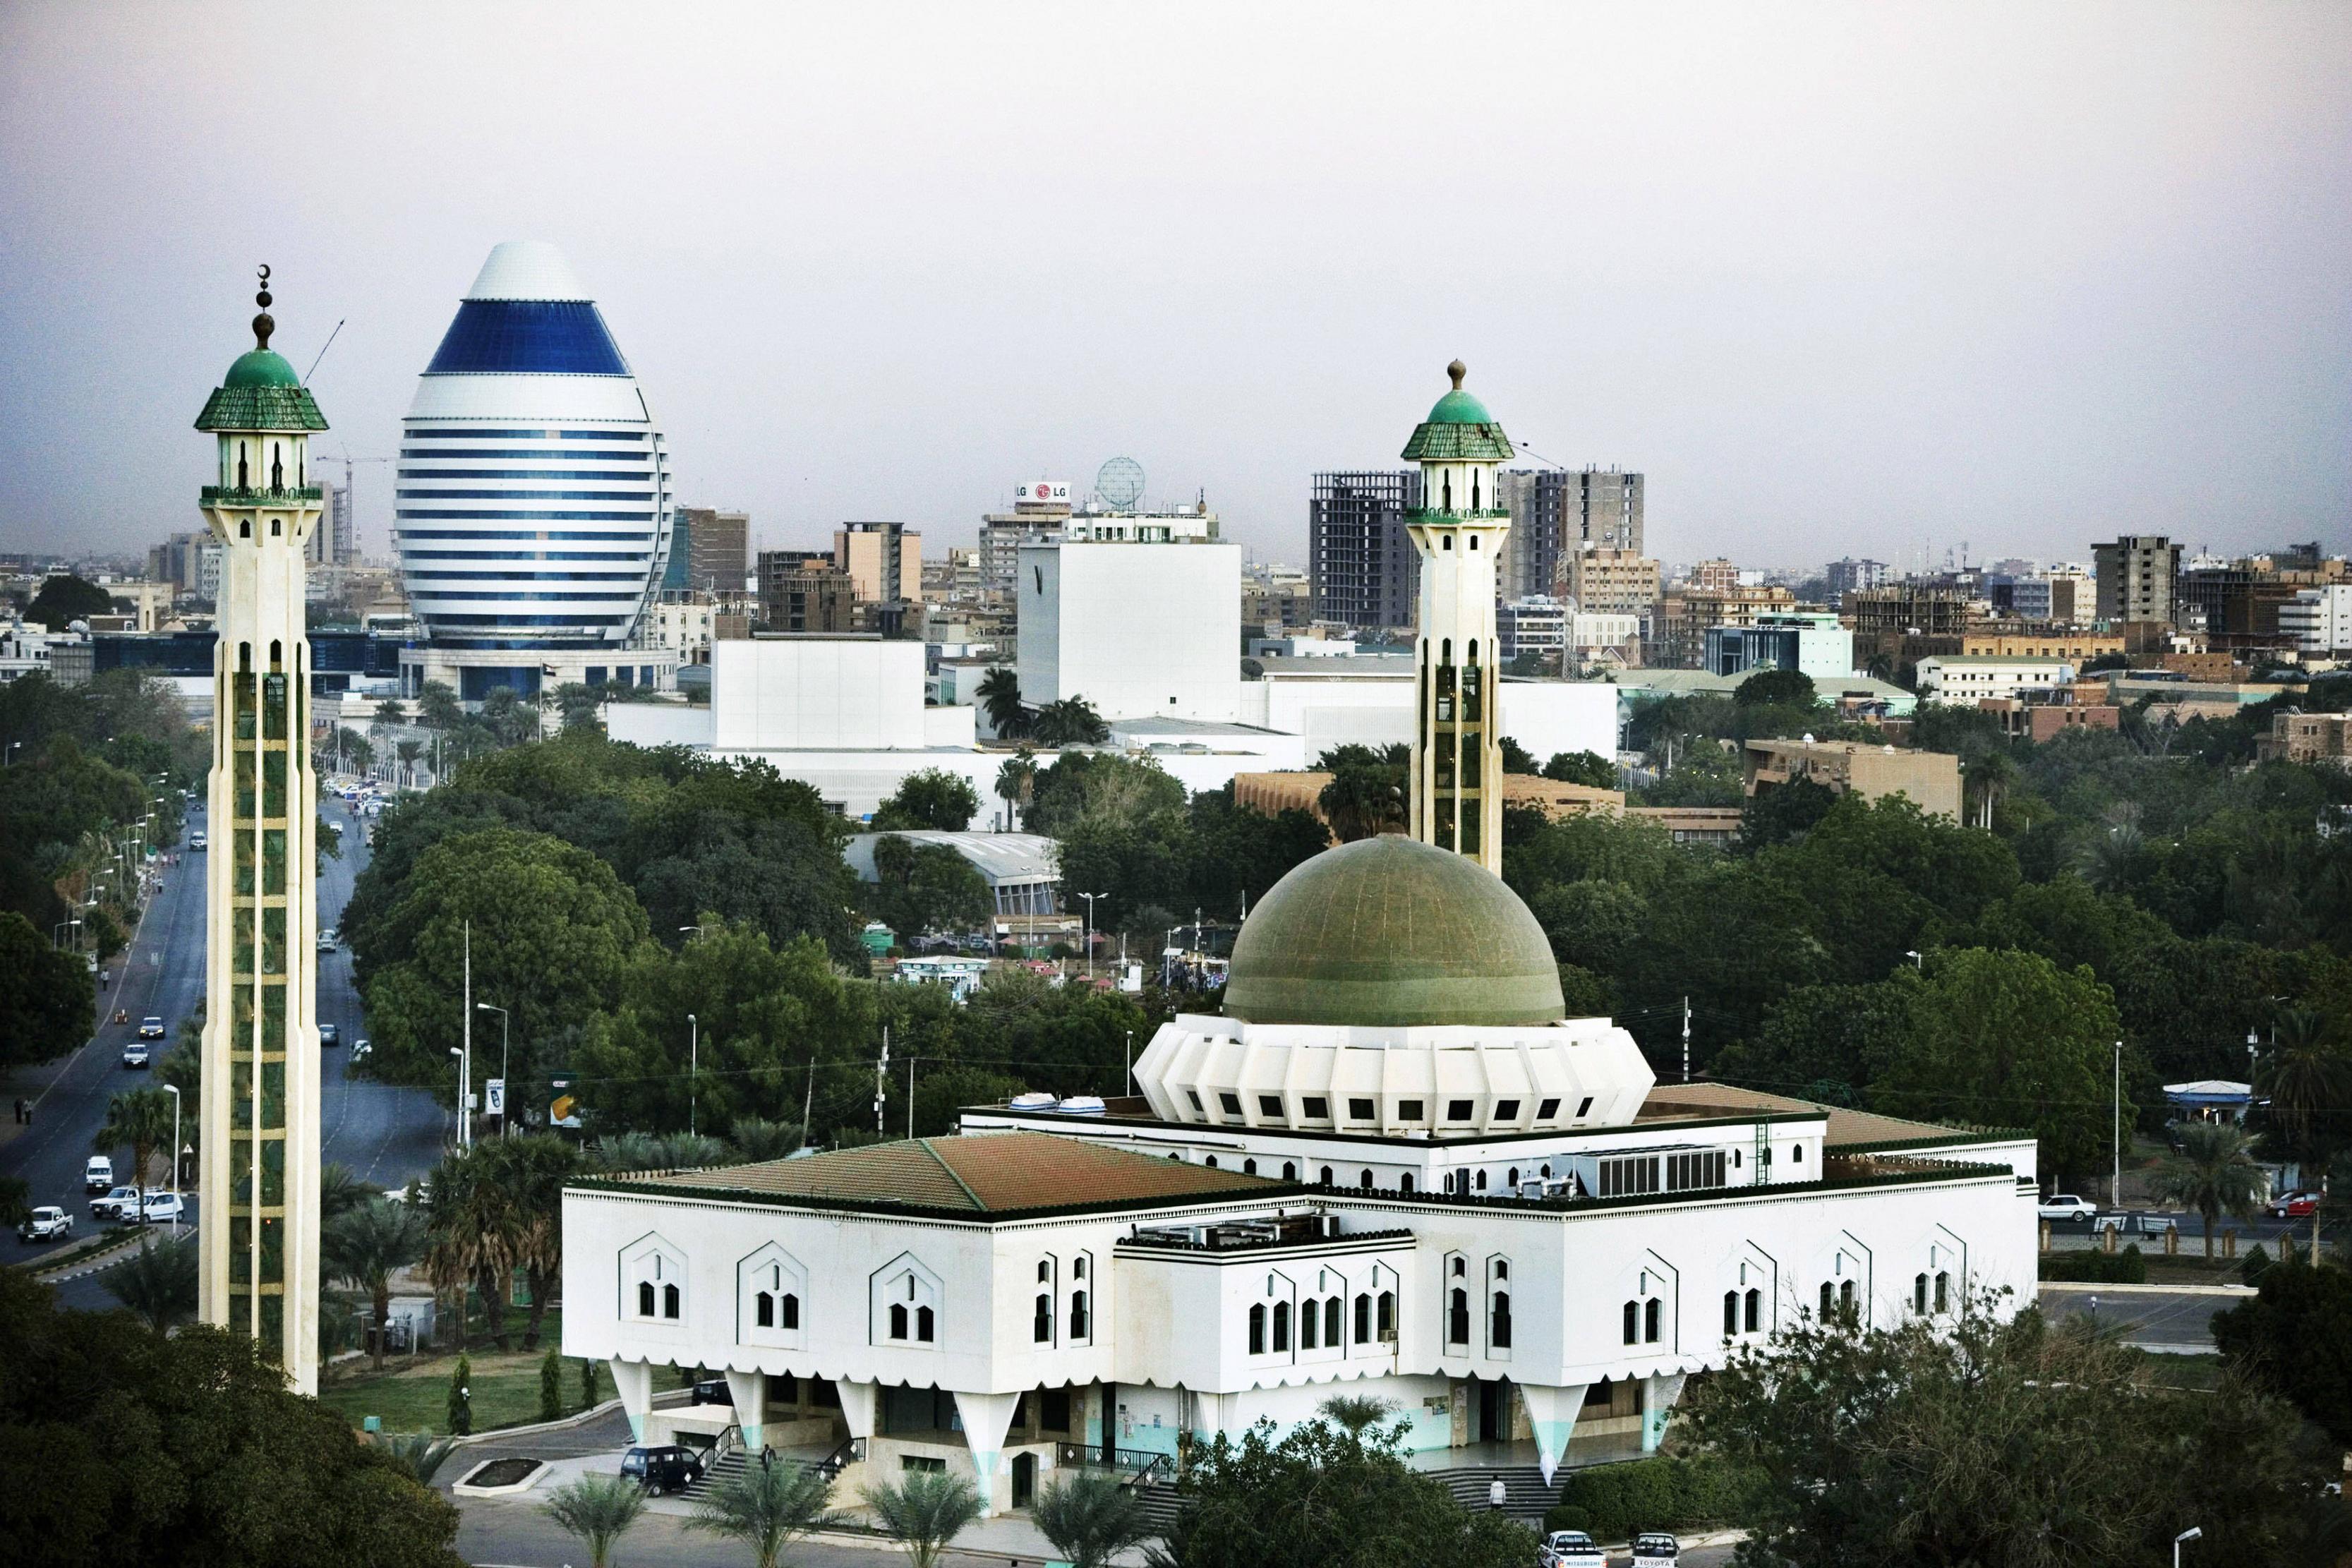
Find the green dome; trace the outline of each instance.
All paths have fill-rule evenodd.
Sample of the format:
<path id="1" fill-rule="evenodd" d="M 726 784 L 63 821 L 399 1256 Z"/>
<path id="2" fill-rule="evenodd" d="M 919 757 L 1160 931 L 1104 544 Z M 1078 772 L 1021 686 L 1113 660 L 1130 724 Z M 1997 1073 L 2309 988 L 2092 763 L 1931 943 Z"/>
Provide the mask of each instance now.
<path id="1" fill-rule="evenodd" d="M 1244 925 L 1232 955 L 1223 1011 L 1250 1023 L 1395 1026 L 1421 1025 L 1523 1026 L 1556 1022 L 1566 1011 L 1554 959 L 1543 931 L 1522 900 L 1496 877 L 1465 857 L 1402 836 L 1387 835 L 1328 849 L 1298 866 L 1275 885 Z"/>
<path id="2" fill-rule="evenodd" d="M 1433 407 L 1425 423 L 1443 424 L 1490 425 L 1496 422 L 1484 405 L 1478 399 L 1457 387 L 1444 395 Z"/>
<path id="3" fill-rule="evenodd" d="M 294 387 L 299 385 L 299 379 L 290 363 L 272 350 L 257 349 L 242 355 L 232 364 L 223 383 L 226 388 L 247 388 L 269 386 Z"/>

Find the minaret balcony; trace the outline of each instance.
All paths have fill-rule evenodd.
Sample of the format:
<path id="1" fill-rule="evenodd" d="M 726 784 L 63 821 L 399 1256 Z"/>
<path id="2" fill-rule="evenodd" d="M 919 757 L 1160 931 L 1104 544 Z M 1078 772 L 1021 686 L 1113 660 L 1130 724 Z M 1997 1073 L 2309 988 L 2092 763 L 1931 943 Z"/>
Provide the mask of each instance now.
<path id="1" fill-rule="evenodd" d="M 228 507 L 287 508 L 324 500 L 321 487 L 268 488 L 252 488 L 205 486 L 200 489 L 200 502 L 205 505 Z"/>
<path id="2" fill-rule="evenodd" d="M 1407 523 L 1446 524 L 1509 522 L 1513 514 L 1507 509 L 1469 510 L 1412 509 L 1404 511 L 1403 516 Z"/>

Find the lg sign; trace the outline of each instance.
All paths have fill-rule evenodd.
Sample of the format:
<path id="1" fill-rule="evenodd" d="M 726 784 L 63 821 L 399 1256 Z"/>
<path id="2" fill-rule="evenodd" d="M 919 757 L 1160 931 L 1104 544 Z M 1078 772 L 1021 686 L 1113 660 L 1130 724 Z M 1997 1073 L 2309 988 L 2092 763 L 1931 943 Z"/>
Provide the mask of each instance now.
<path id="1" fill-rule="evenodd" d="M 1035 481 L 1017 484 L 1014 492 L 1015 503 L 1068 503 L 1070 497 L 1070 484 L 1066 481 Z"/>

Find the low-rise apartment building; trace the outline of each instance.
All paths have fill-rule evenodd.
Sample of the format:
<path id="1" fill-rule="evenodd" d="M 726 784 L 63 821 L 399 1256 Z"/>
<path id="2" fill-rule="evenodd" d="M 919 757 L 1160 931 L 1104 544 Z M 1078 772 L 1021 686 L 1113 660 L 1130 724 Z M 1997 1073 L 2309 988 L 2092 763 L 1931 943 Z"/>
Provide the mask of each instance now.
<path id="1" fill-rule="evenodd" d="M 1745 793 L 1751 796 L 1799 779 L 1808 779 L 1841 794 L 1853 793 L 1871 802 L 1898 794 L 1906 795 L 1927 814 L 1960 818 L 1961 785 L 1957 755 L 1848 742 L 1823 742 L 1798 740 L 1756 740 L 1746 742 L 1744 757 Z"/>
<path id="2" fill-rule="evenodd" d="M 1987 698 L 2037 699 L 2046 700 L 2071 686 L 2076 667 L 2063 658 L 2013 658 L 1962 655 L 1929 657 L 1917 664 L 1918 689 L 1923 701 L 1969 704 Z"/>

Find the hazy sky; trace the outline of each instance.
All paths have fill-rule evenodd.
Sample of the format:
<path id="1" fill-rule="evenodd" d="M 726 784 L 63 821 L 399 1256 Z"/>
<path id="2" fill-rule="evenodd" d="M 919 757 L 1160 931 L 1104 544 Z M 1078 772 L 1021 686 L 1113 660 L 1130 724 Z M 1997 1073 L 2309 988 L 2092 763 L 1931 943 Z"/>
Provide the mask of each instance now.
<path id="1" fill-rule="evenodd" d="M 132 548 L 193 525 L 208 456 L 190 422 L 247 335 L 253 264 L 275 268 L 280 349 L 305 369 L 339 317 L 349 321 L 314 380 L 335 451 L 387 456 L 420 372 L 490 245 L 515 237 L 558 242 L 591 286 L 669 435 L 683 501 L 749 508 L 758 542 L 815 543 L 842 517 L 901 517 L 955 544 L 1024 478 L 1090 479 L 1113 454 L 1139 459 L 1158 501 L 1207 496 L 1256 553 L 1304 563 L 1307 477 L 1319 467 L 1391 464 L 1457 354 L 1510 435 L 1547 458 L 1645 470 L 1653 552 L 1790 565 L 1854 552 L 1915 564 L 1923 547 L 2070 559 L 2119 529 L 2237 549 L 2315 537 L 2346 547 L 2352 483 L 2352 4 L 1556 5 L 771 5 L 10 4 L 0 12 L 0 403 L 15 460 L 0 467 L 0 547 Z M 389 468 L 358 468 L 362 541 L 383 545 Z"/>

